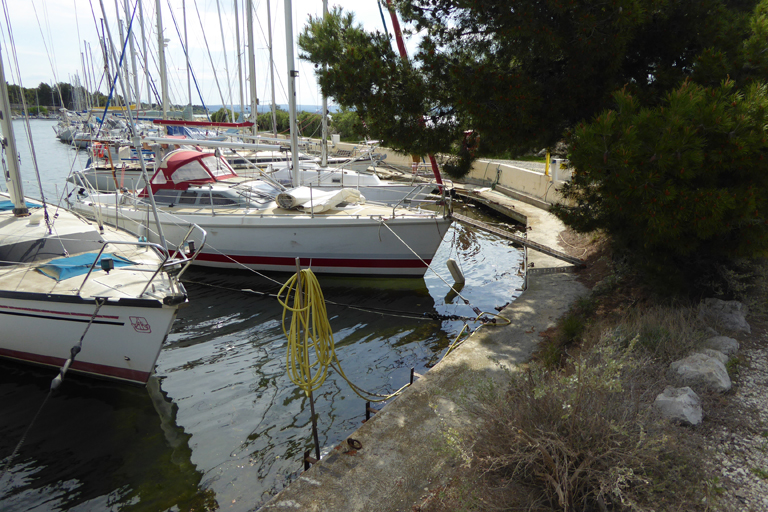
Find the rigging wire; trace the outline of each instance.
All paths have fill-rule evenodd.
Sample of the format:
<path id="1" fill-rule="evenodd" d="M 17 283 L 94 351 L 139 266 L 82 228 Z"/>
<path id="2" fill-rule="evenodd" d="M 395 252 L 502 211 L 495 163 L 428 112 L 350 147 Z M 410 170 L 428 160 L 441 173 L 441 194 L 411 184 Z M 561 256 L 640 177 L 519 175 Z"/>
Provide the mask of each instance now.
<path id="1" fill-rule="evenodd" d="M 10 22 L 7 4 L 7 0 L 3 0 L 3 8 L 6 22 L 7 34 L 10 43 L 9 47 L 11 51 L 8 54 L 15 70 L 19 86 L 19 90 L 24 114 L 26 133 L 30 147 L 31 157 L 43 206 L 44 214 L 44 218 L 49 234 L 53 232 L 53 223 L 49 215 L 41 178 L 35 152 L 34 144 L 31 134 L 31 127 L 29 123 L 29 115 L 20 72 L 12 28 Z"/>

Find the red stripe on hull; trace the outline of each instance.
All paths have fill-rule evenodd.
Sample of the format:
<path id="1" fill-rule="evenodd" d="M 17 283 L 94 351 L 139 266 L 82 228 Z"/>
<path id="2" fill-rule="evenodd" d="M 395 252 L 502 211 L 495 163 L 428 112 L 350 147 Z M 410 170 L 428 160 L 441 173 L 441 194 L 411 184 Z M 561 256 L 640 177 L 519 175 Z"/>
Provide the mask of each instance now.
<path id="1" fill-rule="evenodd" d="M 349 259 L 327 258 L 300 258 L 301 265 L 308 266 L 339 268 L 380 268 L 385 269 L 389 268 L 396 269 L 425 268 L 429 265 L 431 259 L 420 260 L 416 259 Z M 295 258 L 285 257 L 271 257 L 215 254 L 202 253 L 197 256 L 196 260 L 223 263 L 230 263 L 234 261 L 247 265 L 273 265 L 295 267 Z"/>
<path id="2" fill-rule="evenodd" d="M 1 309 L 13 310 L 17 311 L 32 312 L 40 314 L 52 314 L 66 316 L 77 316 L 87 318 L 91 318 L 93 315 L 89 313 L 80 313 L 65 311 L 41 310 L 42 309 L 8 306 L 0 305 Z M 119 320 L 119 316 L 111 315 L 98 315 L 94 318 Z"/>
<path id="3" fill-rule="evenodd" d="M 152 372 L 145 372 L 134 370 L 103 365 L 75 360 L 69 369 L 78 372 L 117 380 L 133 382 L 139 384 L 146 384 Z M 0 356 L 21 361 L 54 367 L 60 368 L 65 362 L 66 359 L 5 349 L 0 348 Z"/>

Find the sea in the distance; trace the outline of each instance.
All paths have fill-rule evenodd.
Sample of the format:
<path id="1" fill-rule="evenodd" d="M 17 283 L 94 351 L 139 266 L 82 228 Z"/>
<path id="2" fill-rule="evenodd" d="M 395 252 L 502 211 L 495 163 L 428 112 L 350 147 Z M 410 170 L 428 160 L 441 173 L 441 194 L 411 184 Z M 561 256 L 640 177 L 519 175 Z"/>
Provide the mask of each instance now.
<path id="1" fill-rule="evenodd" d="M 286 340 L 281 327 L 282 308 L 273 296 L 289 276 L 195 270 L 184 275 L 190 305 L 182 310 L 158 359 L 156 375 L 147 388 L 131 387 L 69 375 L 60 389 L 49 398 L 0 484 L 1 511 L 119 511 L 255 510 L 301 473 L 303 451 L 313 449 L 308 401 L 285 373 Z M 476 316 L 432 271 L 422 279 L 320 278 L 338 355 L 346 375 L 361 388 L 380 393 L 395 391 L 409 380 L 411 368 L 422 375 L 437 362 L 462 329 L 463 321 L 433 320 L 428 315 Z M 482 310 L 493 312 L 519 295 L 521 254 L 505 240 L 454 223 L 434 259 L 434 269 L 447 281 L 453 283 L 445 263 L 451 257 L 459 263 L 467 278 L 460 295 Z M 56 370 L 0 362 L 0 472 L 47 395 Z M 365 417 L 365 403 L 333 369 L 321 389 L 315 393 L 321 449 L 326 451 L 350 435 Z M 54 135 L 55 121 L 30 120 L 32 136 L 46 200 L 53 204 L 64 192 L 65 176 L 84 162 L 84 155 L 59 142 Z M 14 121 L 27 196 L 40 197 L 23 121 Z M 470 208 L 456 206 L 459 212 L 499 223 Z"/>

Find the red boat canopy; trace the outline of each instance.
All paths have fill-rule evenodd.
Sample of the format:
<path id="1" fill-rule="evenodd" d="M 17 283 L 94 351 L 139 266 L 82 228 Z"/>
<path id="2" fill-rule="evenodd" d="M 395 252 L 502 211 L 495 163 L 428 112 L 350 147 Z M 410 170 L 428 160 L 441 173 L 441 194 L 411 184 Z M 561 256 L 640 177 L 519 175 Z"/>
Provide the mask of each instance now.
<path id="1" fill-rule="evenodd" d="M 160 190 L 187 190 L 190 185 L 201 185 L 207 183 L 213 183 L 225 179 L 237 177 L 237 175 L 223 157 L 218 157 L 212 153 L 208 153 L 192 150 L 178 150 L 170 153 L 164 157 L 155 173 L 149 181 L 154 195 Z M 140 193 L 140 197 L 146 197 L 148 193 L 146 188 Z"/>

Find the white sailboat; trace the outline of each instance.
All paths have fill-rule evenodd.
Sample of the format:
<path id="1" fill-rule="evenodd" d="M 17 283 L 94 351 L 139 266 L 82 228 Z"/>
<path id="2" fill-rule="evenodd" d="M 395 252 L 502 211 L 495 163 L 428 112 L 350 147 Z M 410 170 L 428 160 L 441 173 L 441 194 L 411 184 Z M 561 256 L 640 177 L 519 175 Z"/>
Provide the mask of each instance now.
<path id="1" fill-rule="evenodd" d="M 174 259 L 161 245 L 137 241 L 136 237 L 114 228 L 98 230 L 94 224 L 68 211 L 58 208 L 52 213 L 44 203 L 24 199 L 5 77 L 0 55 L 0 125 L 7 165 L 5 177 L 9 193 L 0 195 L 0 315 L 3 331 L 0 341 L 0 357 L 51 366 L 94 376 L 140 384 L 147 382 L 179 308 L 187 303 L 187 295 L 177 277 L 189 262 L 188 258 Z"/>
<path id="2" fill-rule="evenodd" d="M 377 276 L 423 276 L 451 223 L 449 209 L 444 203 L 441 211 L 413 210 L 391 205 L 366 203 L 363 195 L 357 189 L 343 188 L 325 192 L 309 187 L 301 187 L 297 145 L 295 79 L 290 1 L 286 1 L 286 33 L 288 52 L 288 77 L 291 133 L 292 189 L 270 180 L 240 180 L 226 161 L 219 156 L 199 151 L 181 150 L 171 152 L 158 162 L 150 184 L 137 194 L 93 194 L 72 199 L 71 207 L 82 214 L 147 236 L 153 241 L 158 235 L 148 225 L 149 199 L 154 198 L 158 205 L 159 224 L 169 243 L 183 250 L 179 239 L 190 224 L 196 224 L 209 233 L 206 245 L 194 264 L 228 268 L 248 268 L 263 271 L 295 271 L 296 258 L 317 273 Z M 156 139 L 154 143 L 174 143 L 173 139 Z"/>
<path id="3" fill-rule="evenodd" d="M 361 275 L 423 276 L 452 220 L 446 213 L 367 203 L 357 189 L 340 188 L 327 192 L 308 187 L 285 188 L 268 180 L 250 180 L 239 178 L 223 158 L 193 150 L 178 150 L 166 155 L 150 182 L 164 234 L 168 242 L 178 247 L 190 224 L 196 224 L 208 233 L 207 243 L 194 264 L 234 269 L 246 267 L 263 271 L 294 271 L 296 258 L 317 273 Z M 151 242 L 158 236 L 148 225 L 148 187 L 137 194 L 94 194 L 73 199 L 71 207 L 82 214 L 140 234 L 147 233 Z"/>

